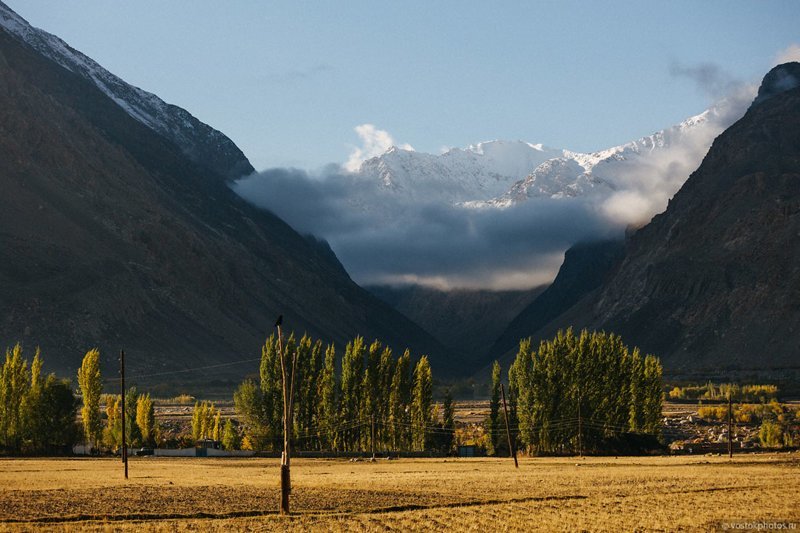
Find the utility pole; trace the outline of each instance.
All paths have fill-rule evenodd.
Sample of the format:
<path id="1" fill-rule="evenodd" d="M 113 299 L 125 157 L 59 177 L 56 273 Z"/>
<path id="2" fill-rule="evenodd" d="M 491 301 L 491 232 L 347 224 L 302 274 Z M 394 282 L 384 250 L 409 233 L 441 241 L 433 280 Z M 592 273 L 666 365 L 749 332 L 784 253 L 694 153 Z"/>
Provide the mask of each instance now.
<path id="1" fill-rule="evenodd" d="M 289 514 L 289 497 L 291 490 L 290 465 L 290 441 L 291 437 L 294 393 L 295 372 L 297 357 L 297 349 L 293 352 L 290 369 L 282 343 L 282 315 L 280 315 L 275 324 L 278 332 L 279 356 L 281 366 L 283 401 L 283 419 L 284 449 L 281 464 L 281 494 L 280 511 L 281 515 Z"/>
<path id="2" fill-rule="evenodd" d="M 579 397 L 578 408 L 578 445 L 579 457 L 582 457 L 582 426 L 581 407 L 581 403 L 582 398 Z"/>
<path id="3" fill-rule="evenodd" d="M 733 455 L 732 436 L 732 399 L 731 388 L 729 388 L 728 395 L 728 447 L 729 459 L 732 459 Z"/>
<path id="4" fill-rule="evenodd" d="M 120 350 L 120 373 L 121 395 L 121 414 L 122 436 L 122 449 L 121 456 L 124 467 L 124 476 L 127 481 L 128 477 L 128 463 L 126 438 L 125 399 L 125 385 L 124 362 L 124 350 Z"/>
<path id="5" fill-rule="evenodd" d="M 518 468 L 518 463 L 516 451 L 513 444 L 510 432 L 510 428 L 506 401 L 503 382 L 500 385 L 501 390 L 504 413 L 504 417 L 505 421 L 508 443 L 510 452 L 514 460 L 515 468 Z"/>
<path id="6" fill-rule="evenodd" d="M 375 417 L 373 413 L 371 416 L 371 443 L 372 461 L 375 461 L 376 458 L 375 453 Z"/>

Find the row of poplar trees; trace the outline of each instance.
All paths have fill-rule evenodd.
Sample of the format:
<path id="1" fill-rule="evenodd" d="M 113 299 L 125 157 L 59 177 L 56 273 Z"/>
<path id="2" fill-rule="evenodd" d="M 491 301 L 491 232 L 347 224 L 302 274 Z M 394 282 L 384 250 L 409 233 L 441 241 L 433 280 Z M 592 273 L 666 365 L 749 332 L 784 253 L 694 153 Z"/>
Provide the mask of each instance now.
<path id="1" fill-rule="evenodd" d="M 584 330 L 577 336 L 571 329 L 559 331 L 553 340 L 541 341 L 538 350 L 532 350 L 530 339 L 521 341 L 517 356 L 508 373 L 511 410 L 509 424 L 517 435 L 517 447 L 527 447 L 531 453 L 562 453 L 582 450 L 600 451 L 609 440 L 622 434 L 647 434 L 657 436 L 662 414 L 663 395 L 662 366 L 654 355 L 642 355 L 637 347 L 630 351 L 618 335 Z M 497 415 L 489 428 L 494 445 L 500 448 L 505 427 Z M 496 364 L 493 379 L 499 384 L 500 369 Z"/>
<path id="2" fill-rule="evenodd" d="M 305 336 L 298 341 L 292 333 L 283 343 L 289 362 L 297 352 L 297 365 L 294 390 L 293 441 L 298 448 L 310 450 L 357 451 L 378 450 L 423 450 L 430 447 L 435 430 L 432 395 L 432 375 L 428 357 L 422 356 L 413 367 L 409 350 L 396 359 L 391 349 L 377 340 L 368 346 L 360 336 L 348 343 L 340 361 L 334 346 Z M 247 448 L 279 450 L 282 446 L 282 414 L 283 402 L 278 338 L 272 335 L 262 347 L 259 381 L 247 380 L 240 385 L 234 396 L 235 408 L 244 427 Z"/>
<path id="3" fill-rule="evenodd" d="M 54 374 L 44 375 L 42 371 L 43 362 L 38 348 L 30 365 L 24 357 L 21 345 L 17 344 L 5 352 L 5 359 L 0 372 L 0 451 L 13 454 L 26 453 L 36 454 L 49 453 L 70 453 L 73 445 L 79 438 L 79 432 L 75 421 L 78 403 L 67 380 L 57 378 Z"/>
<path id="4" fill-rule="evenodd" d="M 155 418 L 153 401 L 149 394 L 140 394 L 134 386 L 126 391 L 124 407 L 121 395 L 102 394 L 103 384 L 100 368 L 100 352 L 95 348 L 86 353 L 77 375 L 82 397 L 81 420 L 85 442 L 98 451 L 103 446 L 112 449 L 118 449 L 122 444 L 122 410 L 125 409 L 125 423 L 126 445 L 134 447 L 144 445 L 151 446 L 155 444 L 158 429 Z M 101 410 L 101 403 L 105 404 L 104 414 Z"/>

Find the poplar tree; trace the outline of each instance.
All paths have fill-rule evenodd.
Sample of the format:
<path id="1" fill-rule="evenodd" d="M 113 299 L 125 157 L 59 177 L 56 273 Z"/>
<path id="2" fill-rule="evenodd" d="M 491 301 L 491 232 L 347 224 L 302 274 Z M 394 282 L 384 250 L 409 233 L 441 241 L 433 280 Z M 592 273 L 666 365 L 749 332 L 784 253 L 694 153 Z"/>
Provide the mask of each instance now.
<path id="1" fill-rule="evenodd" d="M 340 419 L 346 428 L 343 433 L 343 442 L 345 449 L 352 450 L 357 449 L 360 442 L 361 430 L 359 424 L 364 422 L 361 415 L 363 374 L 365 349 L 363 337 L 357 337 L 347 345 L 342 363 L 341 386 L 341 412 Z"/>
<path id="2" fill-rule="evenodd" d="M 154 405 L 149 394 L 143 394 L 138 397 L 136 408 L 136 423 L 141 434 L 142 445 L 150 445 L 154 444 L 155 432 L 155 426 Z"/>
<path id="3" fill-rule="evenodd" d="M 96 447 L 100 439 L 102 430 L 102 424 L 99 407 L 102 390 L 102 380 L 99 363 L 100 353 L 96 348 L 88 351 L 85 355 L 78 373 L 78 381 L 81 392 L 83 404 L 81 410 L 84 437 L 86 442 Z"/>
<path id="4" fill-rule="evenodd" d="M 411 443 L 410 434 L 410 407 L 411 399 L 410 354 L 407 349 L 396 363 L 393 375 L 389 401 L 389 424 L 391 445 L 394 450 L 409 448 Z"/>
<path id="5" fill-rule="evenodd" d="M 449 388 L 446 389 L 443 401 L 443 422 L 442 426 L 446 433 L 444 434 L 443 443 L 445 449 L 448 453 L 452 449 L 455 435 L 455 410 L 452 396 Z"/>
<path id="6" fill-rule="evenodd" d="M 488 435 L 487 452 L 492 455 L 496 455 L 501 439 L 502 430 L 500 422 L 500 397 L 501 367 L 496 359 L 492 365 L 491 386 L 490 413 L 486 422 L 486 431 Z"/>
<path id="7" fill-rule="evenodd" d="M 413 397 L 411 409 L 412 415 L 412 430 L 413 448 L 418 451 L 425 451 L 427 442 L 427 429 L 431 420 L 432 398 L 432 378 L 430 365 L 427 356 L 423 355 L 420 359 L 415 367 L 414 374 L 414 382 Z"/>
<path id="8" fill-rule="evenodd" d="M 0 409 L 2 409 L 0 419 L 0 444 L 15 450 L 20 450 L 24 430 L 23 426 L 24 422 L 23 401 L 27 394 L 30 386 L 30 380 L 27 362 L 22 357 L 22 348 L 20 344 L 16 344 L 13 349 L 7 349 L 5 361 L 0 374 Z"/>
<path id="9" fill-rule="evenodd" d="M 318 389 L 316 406 L 317 410 L 317 419 L 320 430 L 321 448 L 337 450 L 339 443 L 336 437 L 336 430 L 339 407 L 337 403 L 336 354 L 334 345 L 330 344 L 326 348 L 323 368 L 318 381 Z"/>

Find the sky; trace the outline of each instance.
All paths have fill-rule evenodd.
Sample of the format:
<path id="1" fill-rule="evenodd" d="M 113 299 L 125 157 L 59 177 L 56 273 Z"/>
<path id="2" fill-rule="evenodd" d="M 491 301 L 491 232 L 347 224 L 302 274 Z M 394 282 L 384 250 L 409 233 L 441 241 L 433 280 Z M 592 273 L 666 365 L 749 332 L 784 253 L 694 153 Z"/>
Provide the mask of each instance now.
<path id="1" fill-rule="evenodd" d="M 275 212 L 299 231 L 326 239 L 354 280 L 362 284 L 421 284 L 438 288 L 525 289 L 552 281 L 569 246 L 581 241 L 621 237 L 627 228 L 642 225 L 662 209 L 704 157 L 713 139 L 747 110 L 762 76 L 777 62 L 800 59 L 800 2 L 718 0 L 653 2 L 522 1 L 286 2 L 188 0 L 119 2 L 105 0 L 3 0 L 33 25 L 55 34 L 123 79 L 181 107 L 232 138 L 258 171 L 232 187 L 250 202 Z M 591 152 L 620 145 L 674 125 L 715 105 L 718 114 L 667 149 L 625 161 L 615 172 L 613 193 L 568 199 L 536 198 L 506 209 L 471 209 L 437 197 L 438 183 L 409 195 L 398 194 L 355 173 L 364 159 L 379 155 L 391 146 L 433 154 L 494 139 L 540 143 L 552 148 Z"/>
<path id="2" fill-rule="evenodd" d="M 32 24 L 57 35 L 127 81 L 184 108 L 232 138 L 259 171 L 278 166 L 312 170 L 370 153 L 356 129 L 369 124 L 396 143 L 430 153 L 492 139 L 521 140 L 580 151 L 593 151 L 626 142 L 671 125 L 705 109 L 715 99 L 708 86 L 695 83 L 712 69 L 718 81 L 758 82 L 779 52 L 799 41 L 800 2 L 792 1 L 746 1 L 594 2 L 576 1 L 528 2 L 412 1 L 284 2 L 191 0 L 118 2 L 104 0 L 4 0 Z"/>

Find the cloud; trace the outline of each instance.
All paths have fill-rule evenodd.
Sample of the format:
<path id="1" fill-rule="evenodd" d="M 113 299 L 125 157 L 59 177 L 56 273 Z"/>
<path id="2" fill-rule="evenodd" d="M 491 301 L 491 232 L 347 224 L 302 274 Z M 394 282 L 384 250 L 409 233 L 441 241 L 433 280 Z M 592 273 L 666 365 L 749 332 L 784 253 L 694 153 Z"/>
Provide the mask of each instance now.
<path id="1" fill-rule="evenodd" d="M 800 44 L 793 43 L 783 50 L 779 52 L 776 56 L 774 61 L 774 65 L 777 65 L 790 62 L 800 62 Z"/>
<path id="2" fill-rule="evenodd" d="M 373 157 L 379 156 L 393 146 L 397 146 L 403 149 L 413 151 L 413 147 L 408 144 L 397 145 L 392 137 L 387 131 L 378 129 L 372 124 L 367 123 L 355 127 L 354 129 L 361 141 L 361 147 L 354 147 L 347 161 L 343 166 L 345 170 L 352 172 L 357 171 L 360 167 L 362 162 Z"/>
<path id="3" fill-rule="evenodd" d="M 714 99 L 721 98 L 727 95 L 742 83 L 737 80 L 729 73 L 714 63 L 705 63 L 694 65 L 683 65 L 676 62 L 671 65 L 670 70 L 670 74 L 674 77 L 684 77 L 694 81 L 699 89 Z"/>
<path id="4" fill-rule="evenodd" d="M 475 288 L 514 289 L 527 288 L 551 281 L 562 261 L 564 250 L 576 242 L 622 234 L 622 228 L 610 222 L 588 202 L 582 199 L 536 199 L 505 210 L 479 210 L 438 203 L 411 202 L 363 178 L 329 167 L 325 173 L 314 175 L 295 169 L 273 169 L 247 177 L 234 184 L 234 190 L 248 201 L 272 211 L 302 233 L 310 233 L 327 240 L 352 277 L 361 284 L 389 284 L 419 283 L 440 288 Z"/>
<path id="5" fill-rule="evenodd" d="M 716 137 L 737 120 L 743 116 L 756 95 L 757 86 L 752 84 L 725 82 L 727 90 L 702 117 L 701 121 L 688 128 L 671 128 L 665 133 L 670 139 L 668 146 L 646 152 L 640 156 L 631 158 L 606 170 L 607 177 L 616 184 L 617 190 L 602 201 L 599 208 L 609 220 L 619 224 L 643 226 L 656 214 L 663 212 L 669 201 L 685 182 L 691 173 L 698 168 Z M 705 78 L 710 87 L 722 87 L 720 80 L 713 77 Z M 715 72 L 715 68 L 708 71 Z"/>

